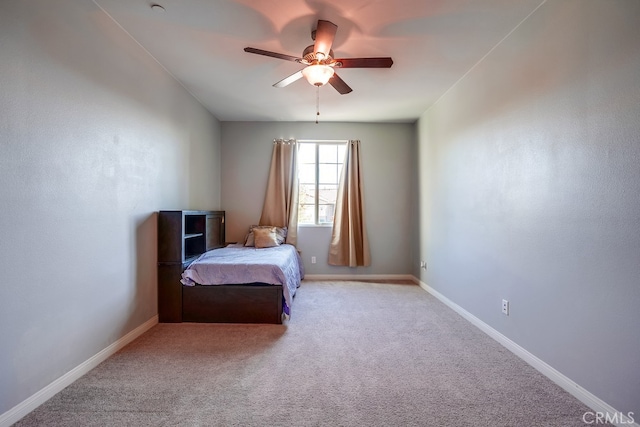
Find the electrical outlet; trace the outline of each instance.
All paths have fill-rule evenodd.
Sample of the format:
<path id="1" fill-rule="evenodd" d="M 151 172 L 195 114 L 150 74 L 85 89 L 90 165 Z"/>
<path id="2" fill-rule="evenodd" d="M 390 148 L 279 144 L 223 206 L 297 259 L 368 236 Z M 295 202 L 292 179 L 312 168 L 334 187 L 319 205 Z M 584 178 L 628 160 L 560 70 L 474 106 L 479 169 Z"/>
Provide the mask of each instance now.
<path id="1" fill-rule="evenodd" d="M 502 313 L 508 316 L 509 314 L 509 301 L 504 299 L 502 301 Z"/>
<path id="2" fill-rule="evenodd" d="M 316 257 L 314 256 L 311 257 L 311 262 L 312 264 L 316 264 Z"/>
<path id="3" fill-rule="evenodd" d="M 426 270 L 427 266 L 425 261 L 421 261 L 420 264 L 420 268 L 424 270 Z"/>

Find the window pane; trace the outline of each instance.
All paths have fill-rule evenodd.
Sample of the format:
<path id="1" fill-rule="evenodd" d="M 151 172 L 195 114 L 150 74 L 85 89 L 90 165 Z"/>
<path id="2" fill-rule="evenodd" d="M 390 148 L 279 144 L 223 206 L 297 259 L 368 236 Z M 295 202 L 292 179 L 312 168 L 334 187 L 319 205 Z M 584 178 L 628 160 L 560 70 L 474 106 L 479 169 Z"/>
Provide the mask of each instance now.
<path id="1" fill-rule="evenodd" d="M 326 203 L 335 204 L 337 192 L 337 185 L 323 185 L 319 187 L 319 203 Z"/>
<path id="2" fill-rule="evenodd" d="M 299 144 L 298 153 L 298 159 L 299 163 L 315 163 L 315 144 L 310 144 L 305 143 Z"/>
<path id="3" fill-rule="evenodd" d="M 310 184 L 299 184 L 299 204 L 315 204 L 315 184 L 314 183 Z"/>
<path id="4" fill-rule="evenodd" d="M 299 182 L 302 183 L 315 183 L 316 179 L 315 164 L 299 164 L 299 168 L 298 172 Z"/>
<path id="5" fill-rule="evenodd" d="M 315 219 L 314 217 L 315 213 L 315 209 L 314 205 L 299 205 L 298 216 L 298 222 L 301 224 L 315 224 Z"/>
<path id="6" fill-rule="evenodd" d="M 346 148 L 346 144 L 341 144 L 337 146 L 337 153 L 338 163 L 343 164 L 344 162 Z"/>
<path id="7" fill-rule="evenodd" d="M 319 183 L 338 183 L 338 165 L 334 164 L 319 164 Z"/>
<path id="8" fill-rule="evenodd" d="M 323 224 L 332 223 L 334 215 L 335 205 L 331 204 L 323 205 L 319 204 L 318 209 L 318 213 L 319 217 L 318 219 L 318 223 Z"/>
<path id="9" fill-rule="evenodd" d="M 319 145 L 319 163 L 338 163 L 338 154 L 337 145 Z"/>
<path id="10" fill-rule="evenodd" d="M 338 186 L 346 149 L 346 143 L 332 144 L 301 143 L 298 150 L 299 180 L 299 203 L 298 207 L 299 223 L 304 224 L 315 224 L 330 225 L 333 221 Z"/>

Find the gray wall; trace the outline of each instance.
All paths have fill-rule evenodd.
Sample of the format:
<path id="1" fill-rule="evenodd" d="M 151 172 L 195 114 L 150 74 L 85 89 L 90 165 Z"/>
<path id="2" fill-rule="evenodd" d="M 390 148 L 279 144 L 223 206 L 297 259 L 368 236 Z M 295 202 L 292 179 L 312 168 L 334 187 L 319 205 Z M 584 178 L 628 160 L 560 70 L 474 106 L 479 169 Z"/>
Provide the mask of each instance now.
<path id="1" fill-rule="evenodd" d="M 220 208 L 220 132 L 219 123 L 92 2 L 64 0 L 54 2 L 42 1 L 0 1 L 0 198 L 2 205 L 0 220 L 0 414 L 7 411 L 156 315 L 156 210 L 169 208 Z"/>
<path id="2" fill-rule="evenodd" d="M 573 0 L 547 2 L 419 119 L 418 146 L 420 229 L 419 259 L 426 259 L 429 268 L 419 278 L 619 411 L 640 413 L 640 183 L 640 1 Z M 511 301 L 511 314 L 507 317 L 500 313 L 501 298 Z"/>
<path id="3" fill-rule="evenodd" d="M 372 266 L 354 268 L 329 266 L 326 262 L 332 227 L 299 227 L 298 247 L 302 253 L 307 274 L 411 274 L 411 242 L 412 231 L 407 225 L 412 220 L 411 199 L 413 152 L 415 144 L 415 126 L 411 124 L 321 123 L 265 122 L 222 122 L 222 204 L 227 213 L 226 238 L 231 241 L 242 241 L 249 226 L 258 222 L 262 209 L 274 138 L 284 138 L 334 140 L 361 139 L 362 150 L 366 219 L 372 255 Z M 310 264 L 311 256 L 316 256 L 317 264 Z"/>

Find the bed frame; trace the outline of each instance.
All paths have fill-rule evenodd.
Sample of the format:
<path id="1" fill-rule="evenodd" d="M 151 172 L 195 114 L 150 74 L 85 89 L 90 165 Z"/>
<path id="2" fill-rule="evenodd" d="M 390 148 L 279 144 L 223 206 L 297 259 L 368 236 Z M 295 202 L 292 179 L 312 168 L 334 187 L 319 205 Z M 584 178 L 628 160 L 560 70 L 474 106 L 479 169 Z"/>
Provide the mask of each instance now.
<path id="1" fill-rule="evenodd" d="M 158 309 L 160 322 L 245 323 L 264 323 L 281 324 L 283 316 L 283 286 L 261 283 L 220 285 L 202 286 L 183 286 L 180 281 L 182 273 L 192 260 L 208 250 L 225 246 L 224 224 L 225 220 L 224 211 L 159 211 L 158 218 Z M 202 237 L 202 246 L 197 242 Z"/>
<path id="2" fill-rule="evenodd" d="M 282 300 L 283 296 L 282 285 L 272 285 L 257 283 L 251 284 L 233 285 L 195 286 L 191 287 L 183 286 L 183 321 L 189 322 L 250 323 L 282 323 Z"/>

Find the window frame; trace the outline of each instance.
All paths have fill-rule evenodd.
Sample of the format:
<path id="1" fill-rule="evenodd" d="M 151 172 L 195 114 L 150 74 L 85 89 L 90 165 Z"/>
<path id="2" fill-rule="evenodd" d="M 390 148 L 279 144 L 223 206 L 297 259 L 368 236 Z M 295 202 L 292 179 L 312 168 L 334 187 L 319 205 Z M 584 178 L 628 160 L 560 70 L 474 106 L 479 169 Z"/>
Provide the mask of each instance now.
<path id="1" fill-rule="evenodd" d="M 339 146 L 344 144 L 345 148 L 349 141 L 347 140 L 298 140 L 298 149 L 304 144 L 313 144 L 315 147 L 315 155 L 314 164 L 315 168 L 314 175 L 314 223 L 304 223 L 298 222 L 298 226 L 303 227 L 333 227 L 333 222 L 319 222 L 319 215 L 320 205 L 319 201 L 320 197 L 320 161 L 319 150 L 321 145 Z M 336 192 L 339 185 L 340 176 L 343 170 L 340 170 L 336 184 Z M 343 167 L 344 165 L 344 157 L 337 164 Z M 301 166 L 300 160 L 298 157 L 298 170 L 300 170 Z M 298 201 L 298 208 L 299 210 L 302 202 Z"/>

